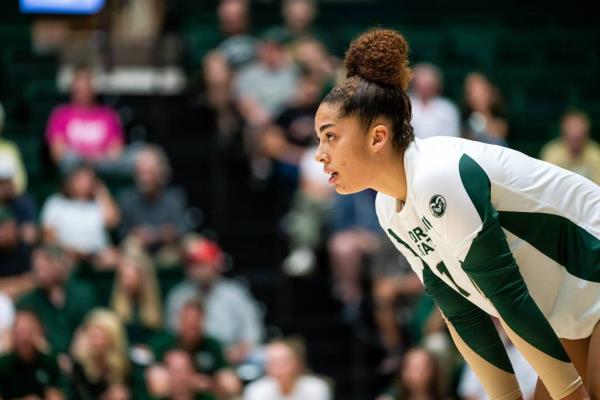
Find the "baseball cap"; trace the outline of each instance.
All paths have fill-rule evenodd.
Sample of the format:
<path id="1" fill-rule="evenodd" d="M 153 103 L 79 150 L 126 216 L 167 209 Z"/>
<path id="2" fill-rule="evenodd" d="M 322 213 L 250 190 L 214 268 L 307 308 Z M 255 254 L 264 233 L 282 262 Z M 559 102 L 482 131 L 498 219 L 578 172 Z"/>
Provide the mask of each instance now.
<path id="1" fill-rule="evenodd" d="M 281 45 L 285 45 L 289 42 L 291 38 L 289 33 L 284 28 L 278 27 L 271 27 L 263 32 L 260 36 L 260 39 L 265 42 L 269 42 L 274 43 Z"/>
<path id="2" fill-rule="evenodd" d="M 204 239 L 191 244 L 189 246 L 186 251 L 186 261 L 198 263 L 216 265 L 220 264 L 223 258 L 223 253 L 220 247 L 214 242 L 208 239 Z"/>

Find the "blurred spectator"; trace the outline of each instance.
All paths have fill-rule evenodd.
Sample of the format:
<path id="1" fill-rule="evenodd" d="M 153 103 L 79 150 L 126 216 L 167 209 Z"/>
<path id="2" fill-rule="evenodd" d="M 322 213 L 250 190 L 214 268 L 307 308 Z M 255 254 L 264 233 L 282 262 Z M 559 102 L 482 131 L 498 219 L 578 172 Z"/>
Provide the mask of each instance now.
<path id="1" fill-rule="evenodd" d="M 509 127 L 506 118 L 505 120 L 501 95 L 498 89 L 483 75 L 479 73 L 471 73 L 466 76 L 464 84 L 464 136 L 470 139 L 498 145 L 507 146 L 506 139 L 509 131 Z"/>
<path id="2" fill-rule="evenodd" d="M 92 288 L 82 282 L 69 278 L 70 266 L 70 261 L 67 255 L 61 248 L 53 246 L 35 248 L 33 255 L 33 277 L 36 288 L 24 295 L 17 303 L 19 309 L 31 310 L 38 315 L 47 334 L 47 338 L 52 350 L 57 353 L 68 353 L 73 333 L 83 320 L 87 312 L 95 306 L 95 298 Z"/>
<path id="3" fill-rule="evenodd" d="M 121 384 L 112 384 L 102 395 L 99 400 L 128 400 L 132 398 L 129 388 L 125 385 Z"/>
<path id="4" fill-rule="evenodd" d="M 121 319 L 125 323 L 130 344 L 148 343 L 152 337 L 162 326 L 162 306 L 157 278 L 151 258 L 143 252 L 133 249 L 126 249 L 120 257 L 111 300 L 111 307 Z"/>
<path id="5" fill-rule="evenodd" d="M 32 244 L 38 239 L 38 230 L 36 224 L 36 213 L 34 203 L 31 197 L 27 193 L 19 192 L 15 184 L 16 172 L 14 165 L 10 163 L 9 159 L 0 157 L 0 206 L 8 208 L 12 213 L 15 218 L 20 239 L 26 243 Z"/>
<path id="6" fill-rule="evenodd" d="M 233 72 L 229 66 L 226 59 L 222 53 L 218 51 L 212 51 L 207 54 L 203 61 L 203 79 L 205 86 L 206 105 L 213 111 L 215 128 L 220 137 L 230 139 L 241 133 L 242 125 L 241 117 L 236 108 L 232 96 L 232 90 Z"/>
<path id="7" fill-rule="evenodd" d="M 249 0 L 221 0 L 218 6 L 217 15 L 220 29 L 224 39 L 217 48 L 225 57 L 232 68 L 237 70 L 247 65 L 254 60 L 256 51 L 256 40 L 249 34 L 250 28 Z"/>
<path id="8" fill-rule="evenodd" d="M 30 271 L 31 267 L 31 245 L 22 241 L 18 236 L 17 223 L 14 217 L 9 209 L 0 204 L 0 292 L 1 292 L 15 299 L 19 297 L 25 292 L 30 290 L 33 286 L 33 282 Z"/>
<path id="9" fill-rule="evenodd" d="M 207 334 L 218 339 L 224 345 L 227 358 L 232 365 L 236 365 L 247 359 L 262 339 L 264 329 L 260 312 L 255 300 L 246 288 L 236 281 L 222 277 L 224 262 L 224 254 L 217 244 L 205 238 L 191 238 L 184 246 L 185 258 L 186 280 L 176 286 L 169 292 L 166 303 L 166 320 L 170 329 L 176 332 L 177 324 L 177 317 L 182 307 L 188 300 L 199 297 L 203 299 L 205 310 L 205 325 Z"/>
<path id="10" fill-rule="evenodd" d="M 494 322 L 505 348 L 519 385 L 524 400 L 533 400 L 538 377 L 535 371 L 521 354 L 510 340 L 498 320 L 494 318 Z M 487 400 L 489 399 L 481 383 L 469 365 L 466 363 L 461 375 L 458 387 L 458 395 L 465 400 Z"/>
<path id="11" fill-rule="evenodd" d="M 41 220 L 45 241 L 59 245 L 75 255 L 84 258 L 91 256 L 97 256 L 99 264 L 104 264 L 103 258 L 109 258 L 112 253 L 110 246 L 108 231 L 116 226 L 119 220 L 119 210 L 109 191 L 90 166 L 80 165 L 74 169 L 64 178 L 61 192 L 53 195 L 45 201 L 41 214 Z"/>
<path id="12" fill-rule="evenodd" d="M 548 143 L 542 148 L 540 158 L 545 161 L 549 162 L 582 175 L 600 185 L 600 145 L 595 141 L 590 138 L 591 123 L 589 117 L 585 113 L 578 111 L 569 111 L 561 118 L 560 137 Z"/>
<path id="13" fill-rule="evenodd" d="M 291 37 L 297 38 L 311 34 L 313 22 L 317 14 L 317 6 L 315 0 L 284 0 L 283 3 L 282 12 L 287 32 Z"/>
<path id="14" fill-rule="evenodd" d="M 262 135 L 262 148 L 266 155 L 280 162 L 297 166 L 307 147 L 314 145 L 315 138 L 314 129 L 314 116 L 319 105 L 323 88 L 322 82 L 316 77 L 306 72 L 299 80 L 297 90 L 293 99 L 274 122 L 267 127 Z"/>
<path id="15" fill-rule="evenodd" d="M 284 272 L 293 276 L 307 275 L 316 267 L 316 251 L 323 241 L 323 237 L 330 208 L 334 193 L 334 189 L 328 182 L 328 175 L 323 172 L 321 165 L 314 160 L 314 155 L 316 151 L 316 146 L 305 149 L 301 158 L 299 167 L 300 171 L 300 185 L 293 198 L 291 209 L 288 214 L 284 217 L 283 226 L 290 239 L 290 252 L 283 263 Z"/>
<path id="16" fill-rule="evenodd" d="M 410 95 L 412 106 L 412 116 L 411 125 L 413 126 L 416 137 L 421 138 L 426 138 L 434 136 L 452 136 L 456 137 L 460 136 L 460 118 L 458 110 L 455 104 L 440 95 L 442 90 L 442 73 L 436 65 L 423 63 L 415 66 L 413 70 L 412 92 Z"/>
<path id="17" fill-rule="evenodd" d="M 400 254 L 391 241 L 384 240 L 379 251 L 373 255 L 370 264 L 370 272 L 372 283 L 372 294 L 374 302 L 374 315 L 381 343 L 387 354 L 379 368 L 381 373 L 385 374 L 397 369 L 401 361 L 402 356 L 411 338 L 406 336 L 408 322 L 412 316 L 413 308 L 419 297 L 423 292 L 423 286 L 416 274 L 414 274 L 407 260 Z"/>
<path id="18" fill-rule="evenodd" d="M 324 44 L 320 41 L 314 38 L 306 37 L 296 41 L 292 49 L 292 54 L 297 64 L 308 71 L 308 74 L 319 80 L 323 84 L 327 85 L 328 89 L 335 84 L 336 76 L 338 72 L 339 60 L 332 56 Z M 323 93 L 327 90 L 321 87 L 321 92 Z"/>
<path id="19" fill-rule="evenodd" d="M 402 366 L 394 383 L 385 393 L 377 398 L 377 400 L 440 400 L 446 397 L 442 395 L 439 381 L 440 379 L 440 373 L 437 361 L 434 355 L 428 351 L 422 348 L 413 348 L 406 353 Z"/>
<path id="20" fill-rule="evenodd" d="M 262 34 L 258 50 L 258 60 L 239 71 L 234 83 L 234 90 L 241 114 L 251 127 L 262 126 L 276 118 L 283 110 L 285 106 L 293 97 L 297 88 L 297 71 L 289 58 L 284 46 L 285 38 L 285 33 L 278 28 L 270 28 Z"/>
<path id="21" fill-rule="evenodd" d="M 11 176 L 17 193 L 19 194 L 25 191 L 27 184 L 27 174 L 21 155 L 19 148 L 12 142 L 0 137 L 0 159 L 4 165 L 2 166 L 3 170 L 9 170 L 12 172 Z M 0 135 L 3 131 L 5 122 L 5 113 L 4 108 L 0 102 Z M 0 175 L 4 175 L 1 172 Z"/>
<path id="22" fill-rule="evenodd" d="M 87 399 L 100 398 L 113 389 L 113 385 L 123 385 L 129 382 L 131 368 L 127 354 L 127 341 L 124 328 L 118 315 L 111 311 L 104 309 L 94 309 L 86 318 L 84 325 L 78 330 L 74 339 L 72 350 L 73 364 L 71 374 L 71 389 L 74 399 Z"/>
<path id="23" fill-rule="evenodd" d="M 166 335 L 156 340 L 153 346 L 157 360 L 164 360 L 165 364 L 169 366 L 169 351 L 175 349 L 184 350 L 190 357 L 195 372 L 190 380 L 192 392 L 206 396 L 223 397 L 234 396 L 241 391 L 241 383 L 226 361 L 221 345 L 218 340 L 204 334 L 204 307 L 200 301 L 192 299 L 186 302 L 180 310 L 177 316 L 176 336 Z"/>
<path id="24" fill-rule="evenodd" d="M 92 71 L 87 67 L 78 67 L 74 72 L 71 91 L 71 103 L 58 106 L 53 110 L 47 125 L 46 138 L 50 148 L 52 158 L 62 171 L 67 172 L 82 161 L 90 162 L 103 173 L 129 174 L 131 167 L 130 155 L 124 151 L 124 135 L 118 114 L 111 108 L 96 103 L 92 79 Z"/>
<path id="25" fill-rule="evenodd" d="M 62 384 L 60 372 L 56 358 L 48 352 L 41 325 L 36 315 L 28 311 L 18 311 L 12 331 L 12 350 L 0 357 L 0 398 L 7 399 L 33 399 L 59 400 L 64 398 L 61 388 Z"/>
<path id="26" fill-rule="evenodd" d="M 327 245 L 328 247 L 334 282 L 334 295 L 344 304 L 343 317 L 347 320 L 353 320 L 357 318 L 360 304 L 363 298 L 362 284 L 363 265 L 366 257 L 379 250 L 383 239 L 381 228 L 379 228 L 374 208 L 375 194 L 371 189 L 348 196 L 336 195 L 331 210 L 330 220 L 332 233 Z"/>
<path id="27" fill-rule="evenodd" d="M 175 257 L 178 252 L 178 241 L 187 230 L 185 215 L 187 207 L 187 202 L 184 192 L 178 188 L 168 186 L 171 176 L 171 168 L 167 157 L 160 147 L 152 145 L 147 145 L 138 152 L 135 162 L 135 187 L 122 192 L 119 198 L 119 203 L 122 213 L 122 221 L 120 227 L 120 232 L 122 236 L 137 244 L 156 257 L 159 264 L 168 263 L 167 259 Z"/>
<path id="28" fill-rule="evenodd" d="M 306 353 L 303 343 L 294 339 L 272 341 L 266 348 L 266 376 L 248 385 L 244 391 L 243 400 L 329 400 L 333 398 L 331 387 L 327 381 L 308 372 L 306 366 Z"/>
<path id="29" fill-rule="evenodd" d="M 15 317 L 15 308 L 13 302 L 14 301 L 0 290 L 0 354 L 7 352 L 9 350 L 11 342 L 11 330 L 13 326 Z"/>

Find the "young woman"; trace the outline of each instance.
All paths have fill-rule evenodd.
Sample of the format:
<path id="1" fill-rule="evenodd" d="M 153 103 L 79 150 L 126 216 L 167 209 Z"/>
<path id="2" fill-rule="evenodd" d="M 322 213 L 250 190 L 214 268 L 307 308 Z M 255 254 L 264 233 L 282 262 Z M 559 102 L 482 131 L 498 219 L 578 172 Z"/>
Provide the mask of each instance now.
<path id="1" fill-rule="evenodd" d="M 330 176 L 329 181 L 339 193 L 346 194 L 372 188 L 377 191 L 376 208 L 380 224 L 397 247 L 408 259 L 412 267 L 442 310 L 455 343 L 481 380 L 490 398 L 508 400 L 520 398 L 521 394 L 511 366 L 489 315 L 499 317 L 510 338 L 536 370 L 542 383 L 536 393 L 539 398 L 550 395 L 555 399 L 585 399 L 590 391 L 597 399 L 600 395 L 600 267 L 600 188 L 587 179 L 509 149 L 456 138 L 437 137 L 421 140 L 415 139 L 410 125 L 411 106 L 405 91 L 412 75 L 407 60 L 408 46 L 402 35 L 392 30 L 373 30 L 355 39 L 346 55 L 347 79 L 334 88 L 323 101 L 316 114 L 315 127 L 320 143 L 315 156 Z"/>

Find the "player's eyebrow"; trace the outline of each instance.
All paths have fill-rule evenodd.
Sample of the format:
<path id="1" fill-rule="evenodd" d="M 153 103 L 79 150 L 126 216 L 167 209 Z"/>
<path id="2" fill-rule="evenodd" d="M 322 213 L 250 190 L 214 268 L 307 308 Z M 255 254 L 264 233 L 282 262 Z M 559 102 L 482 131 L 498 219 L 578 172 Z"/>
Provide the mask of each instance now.
<path id="1" fill-rule="evenodd" d="M 324 129 L 326 129 L 335 125 L 334 123 L 329 123 L 322 125 L 319 129 L 319 133 L 322 133 Z"/>

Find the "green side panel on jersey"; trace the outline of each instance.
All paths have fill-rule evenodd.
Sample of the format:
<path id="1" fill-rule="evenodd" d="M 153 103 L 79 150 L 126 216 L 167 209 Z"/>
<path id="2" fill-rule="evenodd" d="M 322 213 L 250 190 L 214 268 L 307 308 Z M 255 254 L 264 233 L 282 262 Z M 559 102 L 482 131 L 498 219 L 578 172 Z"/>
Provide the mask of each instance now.
<path id="1" fill-rule="evenodd" d="M 600 282 L 600 240 L 573 222 L 562 216 L 544 213 L 534 213 L 499 211 L 499 217 L 501 226 L 530 244 L 548 257 L 565 267 L 570 274 L 582 279 L 595 282 Z"/>
<path id="2" fill-rule="evenodd" d="M 426 290 L 431 295 L 446 317 L 452 324 L 464 342 L 475 352 L 484 359 L 499 368 L 513 374 L 512 366 L 492 321 L 488 314 L 460 295 L 432 272 L 428 264 L 424 263 L 423 277 Z"/>
<path id="3" fill-rule="evenodd" d="M 510 250 L 498 218 L 498 213 L 491 203 L 491 184 L 489 178 L 480 165 L 467 155 L 462 155 L 459 164 L 459 172 L 464 188 L 478 212 L 483 224 L 482 229 L 473 241 L 462 265 L 463 269 L 473 280 L 495 307 L 502 318 L 516 334 L 541 351 L 563 362 L 571 362 L 549 323 L 529 293 L 515 260 Z"/>

